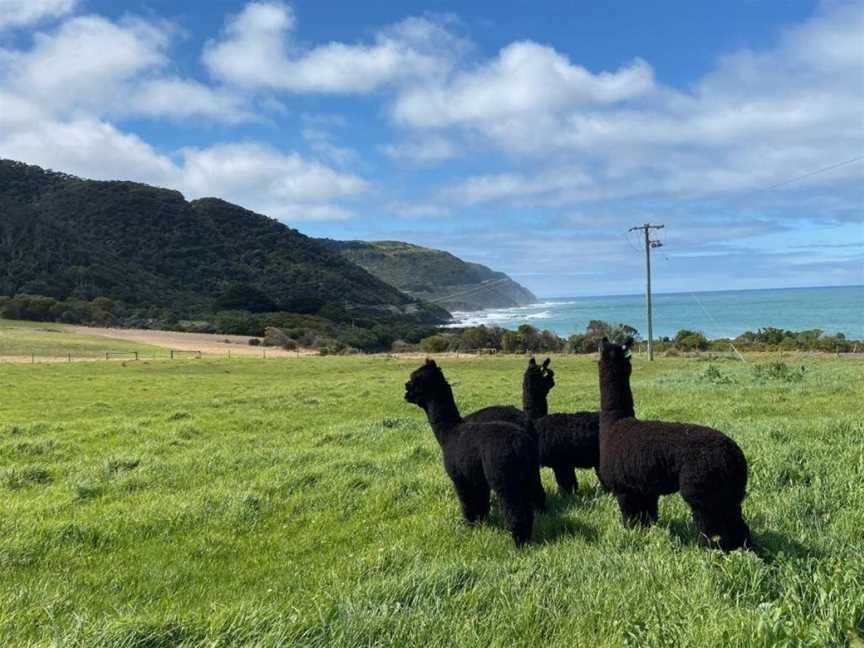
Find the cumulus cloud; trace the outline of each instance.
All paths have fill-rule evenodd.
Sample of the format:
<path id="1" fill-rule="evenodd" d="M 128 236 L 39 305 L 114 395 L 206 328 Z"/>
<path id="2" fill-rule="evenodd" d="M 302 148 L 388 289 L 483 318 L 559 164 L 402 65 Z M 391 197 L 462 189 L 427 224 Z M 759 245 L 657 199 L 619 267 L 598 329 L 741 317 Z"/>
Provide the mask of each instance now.
<path id="1" fill-rule="evenodd" d="M 58 116 L 87 114 L 102 117 L 148 116 L 177 118 L 204 117 L 219 121 L 236 122 L 253 118 L 242 98 L 223 89 L 210 87 L 196 81 L 163 74 L 170 61 L 169 52 L 173 30 L 169 24 L 130 18 L 115 22 L 91 14 L 65 20 L 55 31 L 34 33 L 32 47 L 5 51 L 0 68 L 0 83 L 6 93 L 41 106 Z"/>
<path id="2" fill-rule="evenodd" d="M 46 19 L 59 17 L 70 13 L 77 4 L 77 0 L 0 0 L 0 30 L 12 28 L 29 26 Z"/>
<path id="3" fill-rule="evenodd" d="M 615 72 L 594 74 L 570 61 L 552 48 L 529 41 L 511 43 L 502 50 L 495 59 L 476 70 L 461 73 L 437 87 L 426 85 L 406 91 L 394 105 L 393 114 L 398 121 L 414 126 L 427 127 L 479 124 L 586 105 L 614 103 L 645 95 L 654 88 L 652 68 L 640 59 Z"/>
<path id="4" fill-rule="evenodd" d="M 214 144 L 165 153 L 114 123 L 129 117 L 183 119 L 202 117 L 229 123 L 257 119 L 246 100 L 232 91 L 164 73 L 169 66 L 171 41 L 176 30 L 170 24 L 131 17 L 115 22 L 93 15 L 69 18 L 52 31 L 34 33 L 31 47 L 1 52 L 0 69 L 0 155 L 95 179 L 128 179 L 178 189 L 191 198 L 215 195 L 284 220 L 349 218 L 351 211 L 341 202 L 368 190 L 368 182 L 353 173 L 340 172 L 317 160 L 252 142 Z"/>
<path id="5" fill-rule="evenodd" d="M 303 50 L 295 43 L 293 37 L 297 22 L 291 7 L 277 2 L 252 2 L 228 21 L 221 37 L 209 43 L 203 54 L 203 61 L 215 78 L 244 87 L 276 89 L 294 92 L 335 93 L 368 93 L 386 84 L 408 79 L 438 76 L 445 73 L 464 45 L 463 41 L 450 33 L 439 21 L 421 17 L 409 18 L 376 33 L 372 43 L 349 44 L 334 42 Z"/>
<path id="6" fill-rule="evenodd" d="M 306 159 L 295 153 L 282 153 L 270 147 L 254 143 L 233 143 L 183 151 L 182 178 L 181 184 L 192 196 L 213 195 L 227 196 L 243 205 L 279 218 L 342 218 L 348 215 L 348 210 L 327 205 L 327 201 L 350 197 L 367 191 L 370 184 L 356 175 L 339 172 L 318 162 Z"/>
<path id="7" fill-rule="evenodd" d="M 136 135 L 124 132 L 107 122 L 91 118 L 32 121 L 25 125 L 14 116 L 3 116 L 0 123 L 0 157 L 6 157 L 95 179 L 127 179 L 180 190 L 188 198 L 217 196 L 276 218 L 287 220 L 345 219 L 353 214 L 338 202 L 367 192 L 370 183 L 356 175 L 337 171 L 319 162 L 254 143 L 235 143 L 183 149 L 177 159 L 159 152 Z M 5 128 L 14 118 L 16 128 Z"/>
<path id="8" fill-rule="evenodd" d="M 557 204 L 642 195 L 672 195 L 684 200 L 712 194 L 748 192 L 827 165 L 859 156 L 864 148 L 864 38 L 864 5 L 856 3 L 827 5 L 821 14 L 803 25 L 785 30 L 777 46 L 765 51 L 741 50 L 727 55 L 690 90 L 676 90 L 656 84 L 644 62 L 608 74 L 573 73 L 570 92 L 564 71 L 574 67 L 562 57 L 543 48 L 527 47 L 516 60 L 534 59 L 530 64 L 504 64 L 513 54 L 506 49 L 487 65 L 436 86 L 406 90 L 393 105 L 393 117 L 401 123 L 423 129 L 455 129 L 481 138 L 519 160 L 544 158 L 540 171 L 479 176 L 458 182 L 444 193 L 468 203 L 511 199 L 516 203 Z M 861 163 L 800 181 L 796 187 L 813 187 L 863 178 Z M 556 188 L 549 184 L 577 161 L 586 174 Z"/>

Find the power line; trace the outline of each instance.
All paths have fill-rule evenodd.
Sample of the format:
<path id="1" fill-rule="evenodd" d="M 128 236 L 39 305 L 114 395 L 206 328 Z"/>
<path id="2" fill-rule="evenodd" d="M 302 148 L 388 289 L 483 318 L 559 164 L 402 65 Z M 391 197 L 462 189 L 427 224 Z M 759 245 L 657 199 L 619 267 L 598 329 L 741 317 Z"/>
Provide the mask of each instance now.
<path id="1" fill-rule="evenodd" d="M 864 160 L 864 155 L 862 155 L 815 170 L 783 181 L 760 189 L 756 189 L 744 194 L 744 196 L 748 196 L 763 192 L 772 190 L 792 183 L 796 181 L 820 174 L 825 172 L 851 164 L 859 161 Z"/>
<path id="2" fill-rule="evenodd" d="M 650 247 L 659 247 L 663 245 L 658 241 L 650 241 L 648 233 L 650 227 L 662 228 L 663 226 L 653 226 L 646 224 L 642 226 L 631 228 L 625 232 L 624 236 L 631 248 L 638 252 L 629 237 L 629 232 L 639 229 L 645 230 L 646 250 L 645 249 L 647 275 L 646 308 L 648 317 L 649 349 L 649 356 L 653 360 L 652 337 L 651 304 L 650 271 Z M 853 158 L 820 168 L 759 189 L 748 192 L 738 198 L 750 196 L 782 187 L 797 181 L 864 160 L 864 154 Z M 702 311 L 717 328 L 721 328 L 719 324 L 698 298 L 693 291 L 688 292 Z M 731 341 L 730 345 L 738 357 L 746 363 L 746 360 Z M 667 263 L 672 263 L 668 255 L 662 254 Z"/>
<path id="3" fill-rule="evenodd" d="M 430 300 L 424 300 L 430 303 L 434 303 L 451 299 L 454 297 L 461 296 L 482 290 L 491 288 L 491 286 L 509 281 L 509 277 L 505 277 L 497 280 L 482 283 L 480 285 L 468 290 Z"/>

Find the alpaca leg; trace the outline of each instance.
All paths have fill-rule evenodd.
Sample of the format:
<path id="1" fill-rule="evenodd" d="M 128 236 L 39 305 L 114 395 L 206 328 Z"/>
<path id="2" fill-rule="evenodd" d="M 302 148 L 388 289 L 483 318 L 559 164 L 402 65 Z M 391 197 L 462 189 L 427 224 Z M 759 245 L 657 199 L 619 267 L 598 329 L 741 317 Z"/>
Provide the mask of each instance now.
<path id="1" fill-rule="evenodd" d="M 694 522 L 698 530 L 699 534 L 698 542 L 700 546 L 711 548 L 716 547 L 721 536 L 721 532 L 725 526 L 721 515 L 719 515 L 715 507 L 691 504 L 691 508 Z"/>
<path id="2" fill-rule="evenodd" d="M 595 474 L 603 492 L 608 493 L 612 491 L 606 485 L 603 481 L 599 471 L 599 468 L 595 468 Z"/>
<path id="3" fill-rule="evenodd" d="M 499 493 L 502 503 L 502 508 L 504 516 L 512 537 L 517 547 L 521 547 L 530 540 L 533 527 L 534 511 L 534 507 L 529 498 L 520 496 L 512 497 Z"/>
<path id="4" fill-rule="evenodd" d="M 646 496 L 645 505 L 643 512 L 647 519 L 647 524 L 650 525 L 656 524 L 658 517 L 658 513 L 659 495 Z"/>
<path id="5" fill-rule="evenodd" d="M 470 524 L 481 522 L 488 516 L 490 505 L 490 490 L 488 484 L 484 482 L 478 482 L 465 479 L 454 479 L 453 482 L 461 506 L 464 519 Z"/>
<path id="6" fill-rule="evenodd" d="M 572 466 L 566 465 L 555 465 L 553 468 L 557 484 L 562 495 L 571 495 L 575 493 L 578 487 L 575 470 Z"/>
<path id="7" fill-rule="evenodd" d="M 532 499 L 534 506 L 539 512 L 546 512 L 546 494 L 542 484 L 539 467 L 535 470 L 532 470 L 529 479 L 530 483 L 528 487 L 533 495 Z"/>
<path id="8" fill-rule="evenodd" d="M 752 548 L 753 544 L 749 528 L 743 518 L 740 503 L 739 503 L 727 509 L 724 521 L 725 523 L 722 531 L 720 535 L 720 548 L 724 551 L 731 551 L 742 548 Z"/>
<path id="9" fill-rule="evenodd" d="M 657 516 L 658 496 L 654 495 L 627 493 L 617 493 L 617 498 L 624 525 L 628 527 L 641 526 L 648 526 L 656 522 Z"/>

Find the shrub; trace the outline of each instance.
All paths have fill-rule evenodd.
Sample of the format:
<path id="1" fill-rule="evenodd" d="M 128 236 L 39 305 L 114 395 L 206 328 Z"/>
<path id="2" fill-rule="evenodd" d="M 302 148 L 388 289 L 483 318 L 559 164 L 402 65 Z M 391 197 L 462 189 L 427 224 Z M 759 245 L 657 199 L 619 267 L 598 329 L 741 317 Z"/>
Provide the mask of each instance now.
<path id="1" fill-rule="evenodd" d="M 260 346 L 262 341 L 258 338 L 250 338 L 247 343 L 251 346 Z"/>
<path id="2" fill-rule="evenodd" d="M 721 372 L 718 368 L 713 365 L 709 364 L 701 374 L 700 379 L 705 382 L 709 382 L 713 384 L 730 384 L 733 382 L 731 378 Z"/>
<path id="3" fill-rule="evenodd" d="M 805 378 L 806 368 L 802 366 L 795 368 L 791 367 L 783 362 L 778 361 L 765 364 L 757 364 L 752 369 L 753 378 L 758 382 L 764 382 L 768 380 L 775 380 L 792 383 L 796 382 L 800 382 Z"/>
<path id="4" fill-rule="evenodd" d="M 506 353 L 511 353 L 524 352 L 524 349 L 522 345 L 522 338 L 518 333 L 511 331 L 506 331 L 501 338 L 501 348 Z"/>
<path id="5" fill-rule="evenodd" d="M 682 351 L 700 351 L 708 349 L 709 345 L 709 341 L 701 331 L 693 331 L 684 329 L 677 332 L 673 340 L 675 347 Z"/>
<path id="6" fill-rule="evenodd" d="M 447 351 L 449 348 L 449 342 L 447 338 L 441 335 L 432 335 L 421 340 L 420 347 L 424 352 L 431 353 L 441 353 Z"/>
<path id="7" fill-rule="evenodd" d="M 629 337 L 639 340 L 639 333 L 637 329 L 629 325 L 621 323 L 614 325 L 602 320 L 591 320 L 586 327 L 585 333 L 578 333 L 568 337 L 566 348 L 572 353 L 593 353 L 597 351 L 600 340 L 604 337 L 617 343 L 621 343 Z M 564 345 L 562 340 L 561 349 Z"/>
<path id="8" fill-rule="evenodd" d="M 283 330 L 277 327 L 266 327 L 265 330 L 264 344 L 267 346 L 273 346 L 281 348 L 285 350 L 295 350 L 297 347 L 297 342 L 289 337 Z"/>

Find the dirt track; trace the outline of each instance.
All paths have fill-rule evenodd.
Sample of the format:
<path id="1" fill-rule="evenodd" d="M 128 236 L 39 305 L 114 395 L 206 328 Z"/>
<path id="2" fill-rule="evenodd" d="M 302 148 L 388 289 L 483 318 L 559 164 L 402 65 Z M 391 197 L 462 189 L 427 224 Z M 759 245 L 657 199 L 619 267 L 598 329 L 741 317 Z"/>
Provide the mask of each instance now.
<path id="1" fill-rule="evenodd" d="M 134 329 L 101 328 L 78 326 L 68 326 L 69 330 L 77 334 L 98 336 L 163 347 L 169 349 L 188 351 L 199 351 L 205 354 L 227 356 L 229 352 L 233 356 L 264 357 L 266 352 L 266 357 L 295 357 L 307 355 L 317 355 L 317 351 L 302 349 L 295 351 L 287 351 L 270 347 L 252 346 L 248 344 L 249 336 L 197 333 Z"/>

